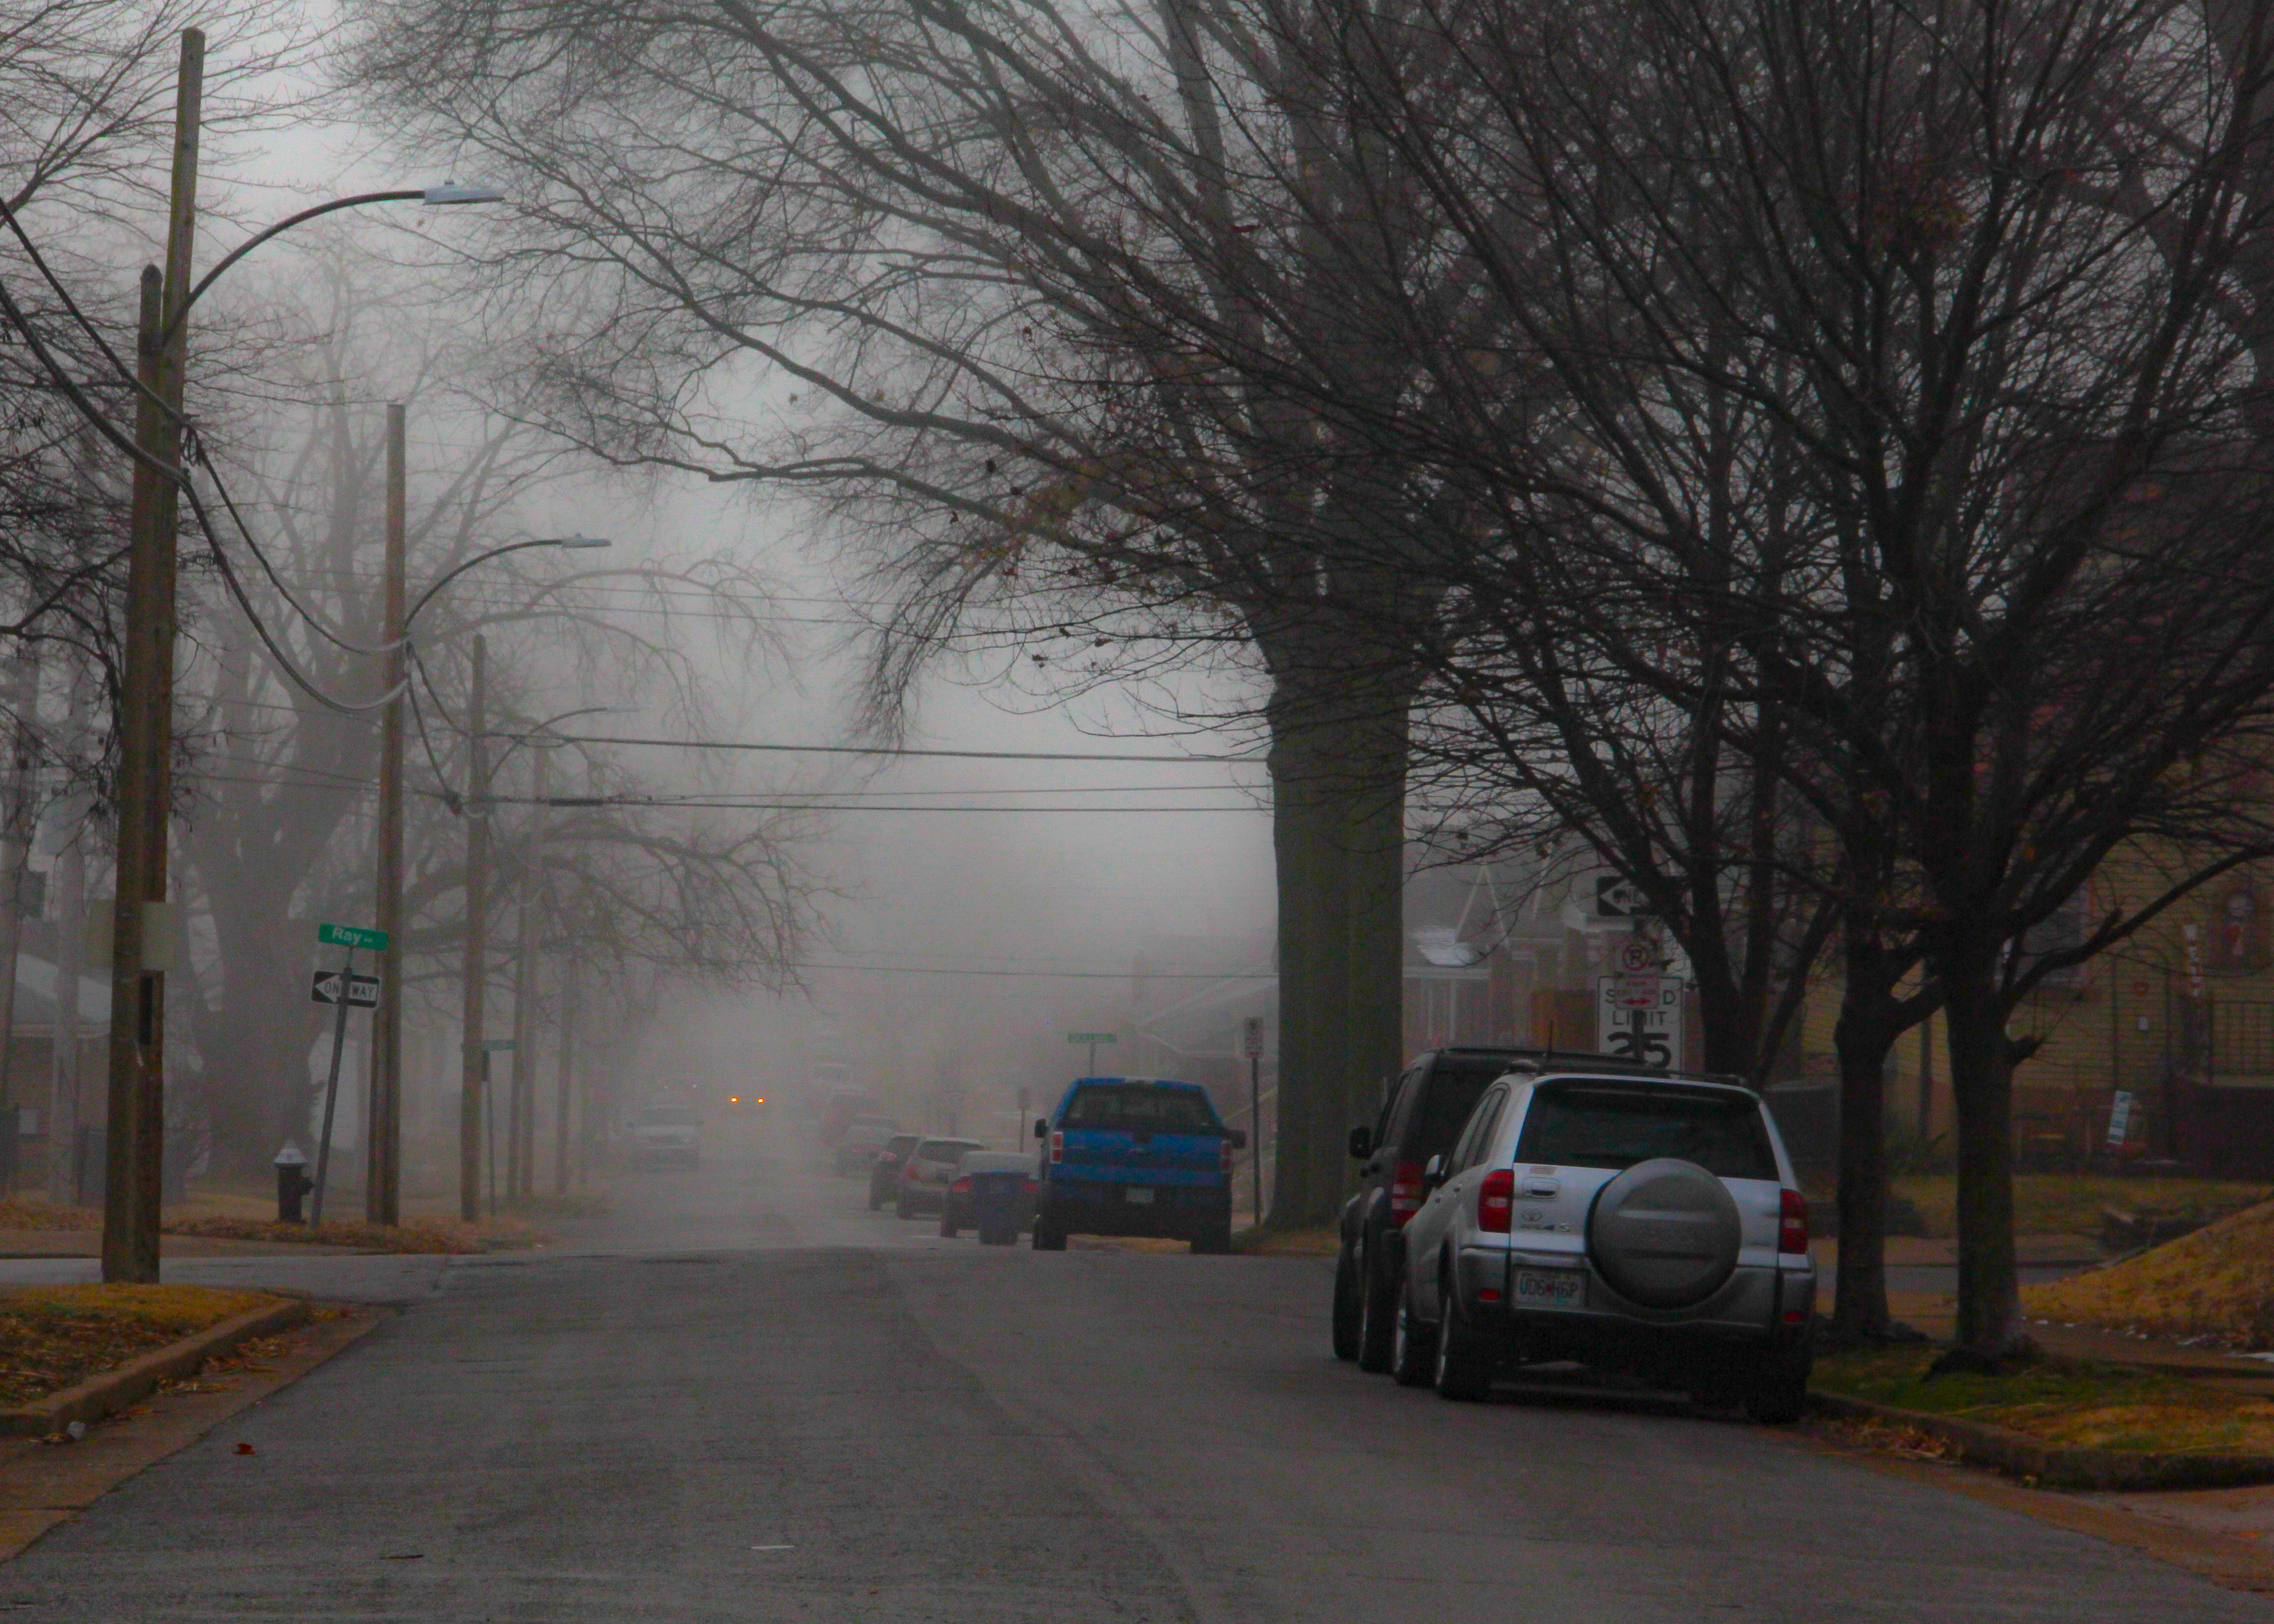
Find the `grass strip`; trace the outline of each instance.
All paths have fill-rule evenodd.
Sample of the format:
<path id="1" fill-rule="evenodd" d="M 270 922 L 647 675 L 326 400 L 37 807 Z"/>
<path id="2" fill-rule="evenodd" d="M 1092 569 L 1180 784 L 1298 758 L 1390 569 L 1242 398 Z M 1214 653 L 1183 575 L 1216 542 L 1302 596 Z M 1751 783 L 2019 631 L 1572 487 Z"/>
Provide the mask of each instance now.
<path id="1" fill-rule="evenodd" d="M 2263 1183 L 2203 1179 L 2127 1177 L 2097 1175 L 2024 1174 L 2014 1178 L 2016 1234 L 2098 1234 L 2104 1208 L 2115 1207 L 2152 1219 L 2187 1218 L 2207 1223 L 2268 1199 L 2270 1192 Z M 1894 1180 L 1894 1191 L 1916 1205 L 1932 1238 L 1951 1238 L 1956 1234 L 1954 1176 L 1909 1176 Z"/>
<path id="2" fill-rule="evenodd" d="M 1858 1350 L 1818 1360 L 1812 1384 L 1818 1390 L 1908 1410 L 2000 1426 L 2059 1447 L 2157 1454 L 2274 1454 L 2274 1401 L 2211 1383 L 2117 1365 L 2048 1359 L 2010 1374 L 1992 1376 L 1953 1373 L 1928 1379 L 1937 1350 L 1903 1349 Z"/>
<path id="3" fill-rule="evenodd" d="M 15 1288 L 0 1293 L 0 1409 L 19 1407 L 109 1371 L 139 1356 L 277 1300 L 265 1293 L 182 1285 L 87 1284 Z"/>

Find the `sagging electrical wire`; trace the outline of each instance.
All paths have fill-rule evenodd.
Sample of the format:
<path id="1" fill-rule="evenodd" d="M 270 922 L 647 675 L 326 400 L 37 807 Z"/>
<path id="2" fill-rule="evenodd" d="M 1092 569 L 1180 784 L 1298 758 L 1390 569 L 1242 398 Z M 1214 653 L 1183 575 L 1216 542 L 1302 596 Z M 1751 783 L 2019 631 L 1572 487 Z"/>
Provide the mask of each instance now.
<path id="1" fill-rule="evenodd" d="M 442 703 L 439 690 L 425 665 L 422 655 L 416 643 L 406 640 L 406 647 L 414 679 L 410 684 L 410 696 L 412 717 L 425 753 L 436 777 L 440 796 L 452 815 L 463 816 L 465 801 L 452 788 L 436 754 L 418 698 L 417 679 L 423 679 L 440 709 Z"/>
<path id="2" fill-rule="evenodd" d="M 409 685 L 407 678 L 375 701 L 358 702 L 336 700 L 305 674 L 272 634 L 252 603 L 220 545 L 216 529 L 193 482 L 184 472 L 181 487 L 207 539 L 208 553 L 229 590 L 250 622 L 258 638 L 284 674 L 319 704 L 342 715 L 361 715 L 381 710 L 396 701 Z"/>
<path id="3" fill-rule="evenodd" d="M 81 310 L 72 294 L 49 266 L 4 198 L 0 198 L 0 216 L 24 249 L 29 259 L 68 312 L 102 351 L 119 377 L 142 398 L 169 417 L 178 417 L 182 415 L 139 380 L 139 374 L 121 357 L 97 325 Z"/>
<path id="4" fill-rule="evenodd" d="M 346 651 L 363 656 L 383 656 L 403 645 L 405 637 L 373 645 L 357 643 L 336 634 L 314 613 L 299 601 L 283 582 L 237 508 L 212 455 L 192 428 L 184 456 L 204 470 L 246 546 L 280 596 L 320 637 Z"/>

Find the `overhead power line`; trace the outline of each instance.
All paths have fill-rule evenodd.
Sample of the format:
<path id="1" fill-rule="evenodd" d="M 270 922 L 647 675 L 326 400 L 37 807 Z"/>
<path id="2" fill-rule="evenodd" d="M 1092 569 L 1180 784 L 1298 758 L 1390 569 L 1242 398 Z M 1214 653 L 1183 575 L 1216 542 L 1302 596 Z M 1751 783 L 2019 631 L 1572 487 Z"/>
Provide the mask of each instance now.
<path id="1" fill-rule="evenodd" d="M 1161 755 L 979 750 L 682 740 L 667 738 L 561 734 L 566 741 L 579 743 L 735 751 L 835 754 L 869 756 L 1194 764 L 1257 764 L 1267 759 L 1262 755 Z"/>

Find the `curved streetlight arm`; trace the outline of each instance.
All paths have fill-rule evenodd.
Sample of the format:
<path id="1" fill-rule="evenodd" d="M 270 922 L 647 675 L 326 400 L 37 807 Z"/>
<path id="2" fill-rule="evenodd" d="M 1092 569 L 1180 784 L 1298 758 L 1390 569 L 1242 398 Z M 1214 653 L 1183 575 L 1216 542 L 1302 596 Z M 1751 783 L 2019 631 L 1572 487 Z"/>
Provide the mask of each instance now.
<path id="1" fill-rule="evenodd" d="M 392 190 L 361 194 L 334 199 L 299 212 L 257 233 L 226 255 L 193 285 L 183 304 L 168 322 L 160 337 L 161 347 L 170 342 L 192 306 L 222 274 L 256 248 L 276 237 L 313 219 L 334 212 L 377 203 L 416 200 L 436 206 L 502 200 L 502 194 L 487 188 L 447 183 L 441 186 Z"/>
<path id="2" fill-rule="evenodd" d="M 512 553 L 538 547 L 598 547 L 610 545 L 606 539 L 578 537 L 565 538 L 545 538 L 506 545 L 478 554 L 448 571 L 430 585 L 403 617 L 402 630 L 405 635 L 416 617 L 440 590 L 459 575 L 485 562 Z"/>
<path id="3" fill-rule="evenodd" d="M 184 303 L 161 335 L 161 345 L 169 340 L 192 307 L 222 274 L 250 252 L 269 240 L 311 220 L 333 212 L 374 203 L 419 199 L 425 196 L 424 189 L 408 189 L 362 194 L 335 199 L 299 212 L 256 234 L 226 255 L 193 285 Z"/>

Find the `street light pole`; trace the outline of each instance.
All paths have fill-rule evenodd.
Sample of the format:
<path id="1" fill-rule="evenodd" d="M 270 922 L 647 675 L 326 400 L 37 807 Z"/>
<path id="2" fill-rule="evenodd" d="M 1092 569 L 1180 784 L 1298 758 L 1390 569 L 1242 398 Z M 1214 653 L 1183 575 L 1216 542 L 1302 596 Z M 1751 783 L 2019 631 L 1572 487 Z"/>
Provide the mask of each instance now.
<path id="1" fill-rule="evenodd" d="M 486 758 L 486 639 L 478 634 L 473 639 L 472 672 L 469 705 L 469 795 L 465 811 L 467 824 L 465 936 L 462 1019 L 463 1028 L 460 1132 L 459 1207 L 461 1219 L 471 1222 L 479 1217 L 484 1115 L 486 932 L 487 904 L 488 785 Z"/>
<path id="2" fill-rule="evenodd" d="M 146 950 L 146 924 L 153 902 L 162 907 L 167 888 L 178 485 L 181 449 L 186 321 L 194 230 L 205 37 L 193 27 L 181 34 L 164 271 L 145 267 L 138 311 L 136 445 L 131 501 L 129 575 L 117 725 L 120 747 L 109 1055 L 108 1139 L 102 1272 L 106 1282 L 151 1283 L 158 1281 L 163 1141 L 163 980 Z"/>
<path id="3" fill-rule="evenodd" d="M 400 1221 L 403 967 L 403 811 L 406 558 L 406 424 L 404 406 L 392 403 L 387 409 L 387 468 L 382 640 L 386 651 L 382 689 L 392 695 L 384 710 L 378 778 L 376 924 L 389 944 L 380 954 L 380 1002 L 374 1016 L 374 1051 L 368 1107 L 365 1218 L 371 1224 L 395 1225 Z"/>

